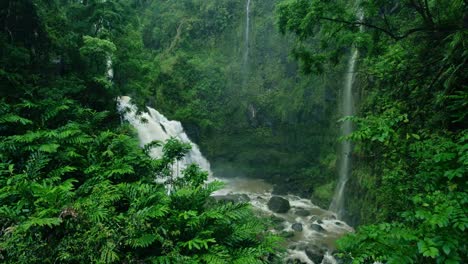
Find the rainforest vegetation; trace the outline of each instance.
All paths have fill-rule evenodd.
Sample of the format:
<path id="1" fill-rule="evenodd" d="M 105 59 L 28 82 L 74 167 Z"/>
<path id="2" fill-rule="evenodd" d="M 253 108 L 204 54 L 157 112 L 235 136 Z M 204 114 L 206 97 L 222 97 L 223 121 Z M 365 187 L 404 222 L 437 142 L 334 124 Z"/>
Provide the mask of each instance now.
<path id="1" fill-rule="evenodd" d="M 248 202 L 233 203 L 214 200 L 210 195 L 223 187 L 219 181 L 205 183 L 209 175 L 195 164 L 186 169 L 170 190 L 155 179 L 172 177 L 171 167 L 189 151 L 191 145 L 174 139 L 140 146 L 136 130 L 117 113 L 116 97 L 128 94 L 143 112 L 148 105 L 182 123 L 187 133 L 212 163 L 213 174 L 222 176 L 260 178 L 274 184 L 274 193 L 299 195 L 326 209 L 330 204 L 337 181 L 340 142 L 347 139 L 353 143 L 352 172 L 346 186 L 343 220 L 355 227 L 355 231 L 338 240 L 334 255 L 340 263 L 468 263 L 467 173 L 468 167 L 468 2 L 463 0 L 370 0 L 366 1 L 282 0 L 2 0 L 0 6 L 0 263 L 282 263 L 287 249 L 279 236 L 272 233 L 269 219 L 256 214 Z M 356 75 L 353 87 L 356 115 L 343 117 L 340 101 L 347 64 L 356 50 Z M 352 121 L 354 132 L 340 137 L 340 123 Z M 149 156 L 150 148 L 162 146 L 163 155 L 155 160 Z"/>

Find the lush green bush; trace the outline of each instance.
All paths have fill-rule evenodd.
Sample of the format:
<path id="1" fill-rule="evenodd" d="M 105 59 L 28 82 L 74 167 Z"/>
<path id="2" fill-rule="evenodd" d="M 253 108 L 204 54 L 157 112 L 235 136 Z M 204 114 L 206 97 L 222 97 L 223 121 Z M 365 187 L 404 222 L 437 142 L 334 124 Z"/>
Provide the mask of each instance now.
<path id="1" fill-rule="evenodd" d="M 294 32 L 297 36 L 296 56 L 311 73 L 319 72 L 323 62 L 334 62 L 338 51 L 348 51 L 353 44 L 360 52 L 358 79 L 354 87 L 362 98 L 359 114 L 350 118 L 356 124 L 356 131 L 346 138 L 355 142 L 354 161 L 354 172 L 348 184 L 347 199 L 348 219 L 355 223 L 368 224 L 358 227 L 357 232 L 344 238 L 339 243 L 343 260 L 350 263 L 371 263 L 378 261 L 385 263 L 467 263 L 467 187 L 466 183 L 467 161 L 466 83 L 467 79 L 466 26 L 465 22 L 467 5 L 464 1 L 362 1 L 353 6 L 345 1 L 319 1 L 291 0 L 282 2 L 278 9 L 280 29 L 284 32 Z M 312 40 L 316 40 L 321 46 L 311 46 Z"/>
<path id="2" fill-rule="evenodd" d="M 120 122 L 114 98 L 121 93 L 149 94 L 143 85 L 148 79 L 150 60 L 140 41 L 132 42 L 141 37 L 136 13 L 146 5 L 140 1 L 39 1 L 2 1 L 0 12 L 0 47 L 0 96 L 0 263 L 265 263 L 273 259 L 276 252 L 276 237 L 270 235 L 260 220 L 254 216 L 248 204 L 227 204 L 213 202 L 209 195 L 222 186 L 216 182 L 204 184 L 208 174 L 195 165 L 188 166 L 182 178 L 172 179 L 170 195 L 167 188 L 155 181 L 157 177 L 172 177 L 169 167 L 184 155 L 190 147 L 172 139 L 167 142 L 155 142 L 140 149 L 135 131 L 128 124 Z M 163 144 L 164 156 L 153 161 L 147 154 L 150 148 Z M 106 73 L 106 61 L 110 57 L 113 61 L 115 72 L 113 81 Z"/>

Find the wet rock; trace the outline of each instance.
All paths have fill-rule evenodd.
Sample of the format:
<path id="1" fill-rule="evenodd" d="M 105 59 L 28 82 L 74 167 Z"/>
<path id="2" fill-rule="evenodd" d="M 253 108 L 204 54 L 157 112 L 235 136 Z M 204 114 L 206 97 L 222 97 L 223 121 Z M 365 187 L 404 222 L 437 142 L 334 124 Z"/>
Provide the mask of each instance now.
<path id="1" fill-rule="evenodd" d="M 283 230 L 284 228 L 284 224 L 286 220 L 280 217 L 278 217 L 274 215 L 273 214 L 270 218 L 272 226 L 275 230 Z"/>
<path id="2" fill-rule="evenodd" d="M 317 222 L 319 224 L 323 224 L 323 221 L 320 219 L 318 219 Z"/>
<path id="3" fill-rule="evenodd" d="M 313 222 L 321 219 L 318 217 L 320 216 L 314 215 L 312 217 L 311 215 L 310 221 Z"/>
<path id="4" fill-rule="evenodd" d="M 313 261 L 313 262 L 317 264 L 322 263 L 322 261 L 324 257 L 324 252 L 320 250 L 317 250 L 313 248 L 308 248 L 304 250 L 308 258 Z"/>
<path id="5" fill-rule="evenodd" d="M 249 202 L 250 200 L 250 198 L 245 194 L 229 194 L 225 195 L 215 196 L 212 197 L 218 201 L 225 202 L 239 203 L 244 202 Z"/>
<path id="6" fill-rule="evenodd" d="M 337 221 L 336 223 L 335 221 L 335 225 L 339 226 L 343 226 L 343 223 Z"/>
<path id="7" fill-rule="evenodd" d="M 289 211 L 290 207 L 289 201 L 281 197 L 277 196 L 273 196 L 268 202 L 268 208 L 272 211 L 276 213 L 285 213 Z"/>
<path id="8" fill-rule="evenodd" d="M 295 235 L 293 231 L 282 231 L 280 234 L 280 236 L 286 238 L 290 238 L 294 236 Z"/>
<path id="9" fill-rule="evenodd" d="M 321 225 L 317 224 L 313 224 L 309 227 L 312 227 L 310 228 L 318 232 L 325 232 L 325 230 Z"/>
<path id="10" fill-rule="evenodd" d="M 299 232 L 303 231 L 303 227 L 301 223 L 294 223 L 291 227 L 294 231 Z"/>
<path id="11" fill-rule="evenodd" d="M 308 211 L 304 209 L 299 209 L 297 210 L 296 210 L 295 214 L 299 216 L 305 217 L 310 215 L 311 213 Z"/>

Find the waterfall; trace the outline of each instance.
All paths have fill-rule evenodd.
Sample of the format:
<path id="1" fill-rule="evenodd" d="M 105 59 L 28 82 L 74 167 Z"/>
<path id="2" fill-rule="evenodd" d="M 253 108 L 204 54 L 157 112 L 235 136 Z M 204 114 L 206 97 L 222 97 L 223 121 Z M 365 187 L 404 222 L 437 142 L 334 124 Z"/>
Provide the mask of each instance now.
<path id="1" fill-rule="evenodd" d="M 172 168 L 173 175 L 181 175 L 182 170 L 192 163 L 198 164 L 202 169 L 206 171 L 211 175 L 210 164 L 201 153 L 199 147 L 189 139 L 180 122 L 169 120 L 163 115 L 153 108 L 147 107 L 148 111 L 137 115 L 137 107 L 130 102 L 131 98 L 127 96 L 122 96 L 117 99 L 118 103 L 118 110 L 123 114 L 123 118 L 129 122 L 137 131 L 141 147 L 151 142 L 156 140 L 164 142 L 172 137 L 177 139 L 182 142 L 189 143 L 192 147 L 190 151 Z M 150 156 L 153 158 L 162 158 L 162 147 L 156 147 L 151 149 Z"/>
<path id="2" fill-rule="evenodd" d="M 345 186 L 351 172 L 351 158 L 352 146 L 350 141 L 344 140 L 341 145 L 339 172 L 339 181 L 329 210 L 337 213 L 338 217 L 342 216 L 344 208 L 344 194 Z M 352 89 L 355 76 L 355 68 L 358 55 L 358 50 L 354 48 L 348 63 L 348 70 L 346 74 L 342 104 L 343 112 L 343 116 L 350 116 L 354 114 L 354 106 Z M 341 132 L 342 136 L 349 135 L 352 131 L 352 125 L 351 121 L 347 120 L 342 123 Z"/>
<path id="3" fill-rule="evenodd" d="M 338 217 L 342 217 L 344 212 L 344 195 L 345 187 L 351 173 L 352 159 L 351 161 L 352 145 L 350 141 L 344 140 L 341 145 L 339 172 L 339 177 L 337 187 L 336 187 L 334 196 L 329 209 L 337 214 Z M 357 48 L 353 46 L 350 58 L 349 59 L 347 67 L 347 71 L 345 74 L 345 81 L 343 89 L 342 104 L 342 111 L 343 116 L 350 116 L 354 115 L 354 109 L 353 86 L 356 74 L 355 71 L 357 60 L 359 56 L 359 52 Z M 353 128 L 351 120 L 345 120 L 341 127 L 341 135 L 346 136 L 353 132 Z M 362 22 L 363 14 L 360 9 L 358 13 L 359 18 Z M 360 29 L 362 32 L 363 28 L 361 25 Z"/>
<path id="4" fill-rule="evenodd" d="M 279 214 L 274 212 L 269 209 L 268 201 L 275 195 L 272 194 L 273 186 L 263 180 L 237 177 L 238 178 L 218 179 L 226 182 L 226 187 L 212 194 L 213 198 L 217 200 L 233 201 L 232 199 L 239 201 L 249 201 L 255 209 L 263 215 L 271 215 L 283 222 L 275 228 L 275 232 L 286 232 L 294 235 L 286 239 L 288 249 L 284 261 L 286 262 L 299 260 L 303 263 L 314 263 L 312 259 L 323 258 L 320 263 L 325 264 L 336 264 L 335 259 L 330 254 L 335 248 L 334 241 L 346 233 L 353 232 L 352 228 L 342 221 L 335 219 L 332 213 L 313 204 L 310 200 L 291 195 L 280 196 L 287 201 L 291 208 L 288 212 Z M 196 163 L 210 174 L 210 181 L 215 179 L 212 175 L 208 161 L 204 158 L 197 145 L 190 141 L 180 122 L 169 120 L 155 109 L 148 107 L 146 112 L 138 113 L 137 107 L 131 103 L 131 98 L 127 96 L 117 98 L 119 111 L 124 119 L 128 121 L 137 131 L 141 147 L 155 140 L 163 142 L 172 137 L 176 138 L 181 141 L 192 145 L 190 152 L 179 162 L 179 166 L 173 167 L 173 175 L 180 175 L 181 170 L 192 163 Z M 163 155 L 161 147 L 154 147 L 149 154 L 154 158 L 159 158 Z M 171 189 L 171 184 L 158 178 L 156 181 L 166 185 L 169 193 Z M 300 226 L 300 231 L 294 230 L 296 226 Z"/>
<path id="5" fill-rule="evenodd" d="M 114 76 L 114 74 L 112 60 L 111 56 L 108 56 L 107 60 L 106 61 L 106 75 L 109 80 L 112 80 Z"/>
<path id="6" fill-rule="evenodd" d="M 250 27 L 250 8 L 251 0 L 247 0 L 246 7 L 246 20 L 245 29 L 244 48 L 244 52 L 243 65 L 245 72 L 246 75 L 248 72 L 247 68 L 248 68 L 249 55 L 250 43 L 249 45 Z"/>

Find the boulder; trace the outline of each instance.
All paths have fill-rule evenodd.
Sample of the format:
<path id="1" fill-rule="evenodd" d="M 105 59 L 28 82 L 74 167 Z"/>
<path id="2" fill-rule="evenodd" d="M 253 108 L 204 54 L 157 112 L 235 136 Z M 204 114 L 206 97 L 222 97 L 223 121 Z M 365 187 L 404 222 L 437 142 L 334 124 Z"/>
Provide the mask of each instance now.
<path id="1" fill-rule="evenodd" d="M 272 211 L 276 213 L 285 213 L 289 211 L 290 207 L 289 201 L 281 197 L 277 196 L 273 196 L 268 202 L 268 208 Z"/>
<path id="2" fill-rule="evenodd" d="M 303 227 L 301 223 L 293 223 L 291 227 L 294 231 L 299 232 L 303 231 Z"/>
<path id="3" fill-rule="evenodd" d="M 318 264 L 322 263 L 322 261 L 324 257 L 324 252 L 320 251 L 318 251 L 315 249 L 306 248 L 305 251 L 306 254 L 308 258 L 314 262 L 314 263 Z"/>
<path id="4" fill-rule="evenodd" d="M 318 219 L 317 222 L 319 224 L 323 224 L 323 221 L 320 219 Z"/>
<path id="5" fill-rule="evenodd" d="M 312 230 L 314 230 L 318 232 L 325 232 L 325 230 L 321 225 L 317 224 L 311 224 L 311 226 L 310 226 Z"/>
<path id="6" fill-rule="evenodd" d="M 297 209 L 295 213 L 296 215 L 304 217 L 309 216 L 311 213 L 308 211 L 304 209 Z"/>

